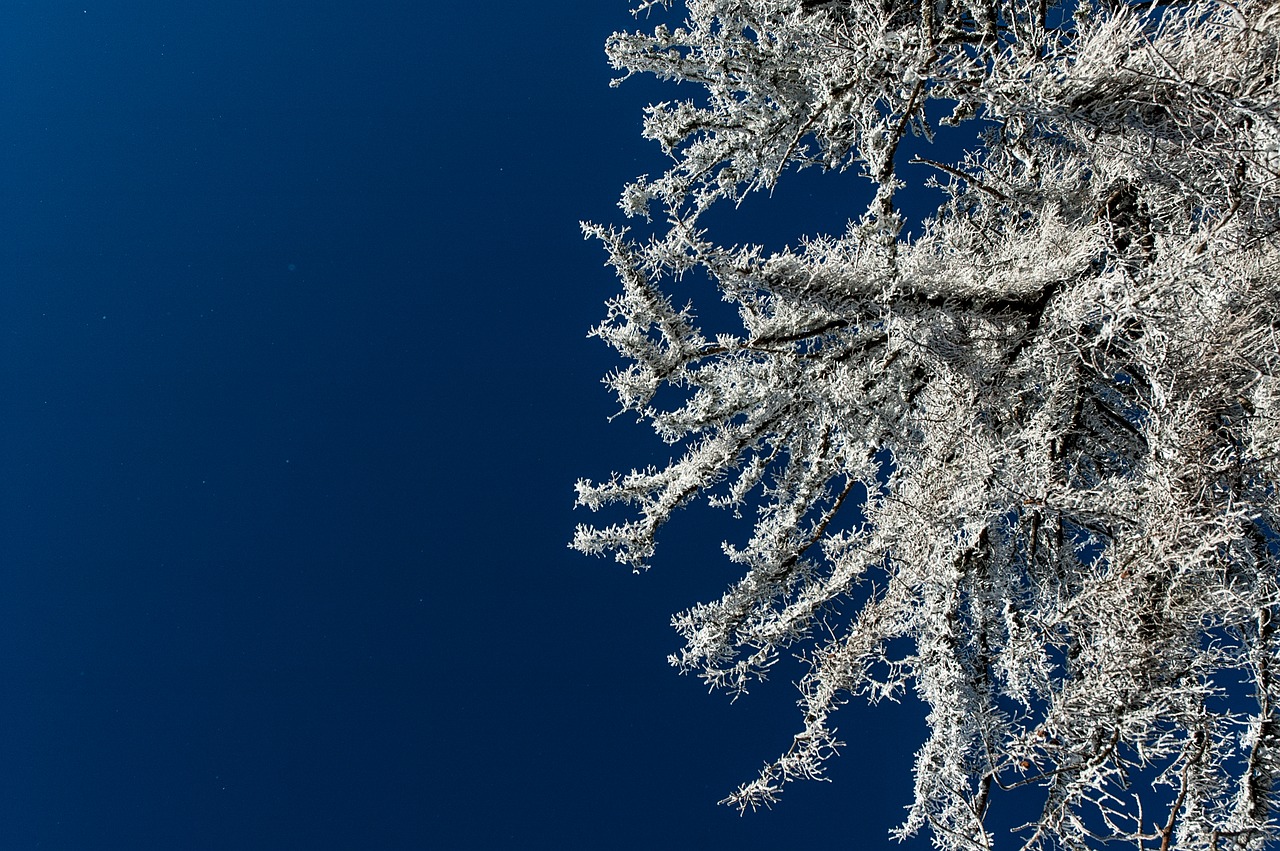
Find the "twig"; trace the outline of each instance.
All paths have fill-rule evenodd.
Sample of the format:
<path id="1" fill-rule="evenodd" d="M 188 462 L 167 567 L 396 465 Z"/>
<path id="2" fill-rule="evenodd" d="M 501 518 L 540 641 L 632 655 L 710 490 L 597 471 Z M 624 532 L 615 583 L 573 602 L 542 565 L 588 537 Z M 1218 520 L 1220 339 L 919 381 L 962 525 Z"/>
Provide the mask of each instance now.
<path id="1" fill-rule="evenodd" d="M 1009 196 L 1003 193 L 978 179 L 948 165 L 916 155 L 908 163 L 913 164 L 924 164 L 942 171 L 970 184 L 1000 201 L 1007 203 L 1011 200 Z"/>

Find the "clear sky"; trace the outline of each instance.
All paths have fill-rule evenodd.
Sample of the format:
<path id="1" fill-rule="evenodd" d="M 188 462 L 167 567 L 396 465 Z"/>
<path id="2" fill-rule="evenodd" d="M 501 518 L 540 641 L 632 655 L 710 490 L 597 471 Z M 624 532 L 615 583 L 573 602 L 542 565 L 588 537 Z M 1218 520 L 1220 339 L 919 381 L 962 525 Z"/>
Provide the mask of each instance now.
<path id="1" fill-rule="evenodd" d="M 611 30 L 633 26 L 626 0 L 456 2 L 219 0 L 6 0 L 0 19 L 0 849 L 698 848 L 883 847 L 911 794 L 910 759 L 924 737 L 920 706 L 847 707 L 838 725 L 848 745 L 828 784 L 796 784 L 775 811 L 744 817 L 714 803 L 785 748 L 798 726 L 790 669 L 734 705 L 669 667 L 671 613 L 719 594 L 734 575 L 717 542 L 743 533 L 709 510 L 688 510 L 662 540 L 656 569 L 643 576 L 571 552 L 573 481 L 665 459 L 667 449 L 645 429 L 617 419 L 600 377 L 617 362 L 588 332 L 617 288 L 599 247 L 581 240 L 577 220 L 620 221 L 615 202 L 623 182 L 663 166 L 658 150 L 639 135 L 643 103 L 690 94 L 640 79 L 612 91 L 601 45 Z M 867 192 L 855 178 L 802 175 L 723 224 L 729 239 L 762 239 L 775 248 L 805 233 L 841 230 Z"/>

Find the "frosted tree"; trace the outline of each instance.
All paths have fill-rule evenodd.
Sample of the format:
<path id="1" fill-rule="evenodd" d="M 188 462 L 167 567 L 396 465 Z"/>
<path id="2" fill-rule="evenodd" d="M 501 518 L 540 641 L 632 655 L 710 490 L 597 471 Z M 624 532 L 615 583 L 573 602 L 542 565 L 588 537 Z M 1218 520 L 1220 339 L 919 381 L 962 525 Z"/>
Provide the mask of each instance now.
<path id="1" fill-rule="evenodd" d="M 606 49 L 615 69 L 695 84 L 696 98 L 649 106 L 643 132 L 671 156 L 669 169 L 626 186 L 621 203 L 635 230 L 585 225 L 605 246 L 623 287 L 594 333 L 621 353 L 625 364 L 606 379 L 623 409 L 649 422 L 675 450 L 670 464 L 576 486 L 581 507 L 629 506 L 629 521 L 578 528 L 573 547 L 646 569 L 658 530 L 680 506 L 702 499 L 745 521 L 739 541 L 723 548 L 743 575 L 723 596 L 674 617 L 684 644 L 672 664 L 738 694 L 786 654 L 802 659 L 800 726 L 789 749 L 726 800 L 742 808 L 771 804 L 789 780 L 818 777 L 837 748 L 836 709 L 851 698 L 881 701 L 913 692 L 928 705 L 929 738 L 915 757 L 915 794 L 898 838 L 927 832 L 939 849 L 1002 848 L 1262 848 L 1276 838 L 1280 732 L 1277 476 L 1280 471 L 1280 5 L 1249 0 L 740 0 L 650 0 L 641 6 L 648 32 L 614 34 Z M 808 167 L 865 174 L 876 194 L 840 236 L 818 236 L 782 252 L 719 244 L 700 220 L 708 209 L 772 187 L 790 170 Z M 740 330 L 711 335 L 678 297 L 684 275 L 707 275 L 738 311 Z M 979 141 L 964 157 L 902 159 L 899 146 L 909 132 L 930 140 L 935 123 L 966 123 Z M 894 197 L 927 174 L 946 200 L 916 239 L 906 240 Z M 986 817 L 1001 791 L 1036 790 L 1039 813 L 1011 836 L 993 836 Z"/>

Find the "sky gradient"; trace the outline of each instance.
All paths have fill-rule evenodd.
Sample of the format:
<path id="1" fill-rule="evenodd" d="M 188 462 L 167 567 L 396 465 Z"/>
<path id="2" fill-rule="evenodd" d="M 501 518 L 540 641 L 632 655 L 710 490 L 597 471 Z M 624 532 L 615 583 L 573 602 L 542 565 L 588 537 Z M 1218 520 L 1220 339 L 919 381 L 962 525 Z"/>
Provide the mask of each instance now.
<path id="1" fill-rule="evenodd" d="M 707 508 L 686 510 L 662 538 L 655 569 L 642 576 L 571 552 L 573 481 L 666 459 L 668 450 L 646 428 L 618 418 L 599 378 L 618 363 L 588 332 L 617 288 L 600 248 L 581 239 L 578 220 L 621 221 L 615 202 L 624 182 L 663 166 L 659 150 L 639 137 L 642 105 L 691 93 L 639 79 L 611 91 L 602 43 L 611 30 L 635 26 L 624 2 L 466 3 L 11 0 L 0 17 L 0 228 L 0 683 L 0 849 L 682 848 L 884 847 L 911 794 L 910 759 L 924 738 L 920 705 L 845 708 L 837 722 L 848 745 L 826 784 L 795 784 L 775 811 L 743 817 L 715 803 L 786 747 L 797 728 L 793 667 L 733 705 L 666 665 L 677 644 L 670 614 L 721 593 L 734 574 L 718 542 L 746 532 Z M 756 240 L 776 249 L 806 233 L 838 231 L 861 210 L 869 187 L 855 177 L 804 174 L 720 220 L 723 241 Z"/>

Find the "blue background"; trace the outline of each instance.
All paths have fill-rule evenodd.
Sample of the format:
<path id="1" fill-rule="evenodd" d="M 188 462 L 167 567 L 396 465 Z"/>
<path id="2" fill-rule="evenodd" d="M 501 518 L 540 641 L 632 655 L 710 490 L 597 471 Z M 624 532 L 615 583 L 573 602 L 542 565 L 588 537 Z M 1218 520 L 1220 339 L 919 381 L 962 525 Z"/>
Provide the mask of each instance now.
<path id="1" fill-rule="evenodd" d="M 838 726 L 849 747 L 830 770 L 834 783 L 795 784 L 774 811 L 743 817 L 715 803 L 785 748 L 798 728 L 793 666 L 734 705 L 669 667 L 671 613 L 719 594 L 734 575 L 717 544 L 746 532 L 707 508 L 686 510 L 662 539 L 656 569 L 642 576 L 571 552 L 573 480 L 665 460 L 669 450 L 643 427 L 619 417 L 599 378 L 618 362 L 587 332 L 617 288 L 600 246 L 581 240 L 577 220 L 620 221 L 615 202 L 624 181 L 664 166 L 659 150 L 639 137 L 642 104 L 696 93 L 638 79 L 612 91 L 601 44 L 611 30 L 635 27 L 625 0 L 487 3 L 8 0 L 0 17 L 0 700 L 0 849 L 460 848 L 676 848 L 883 847 L 910 798 L 912 754 L 924 738 L 920 705 L 845 708 Z M 841 230 L 869 194 L 864 180 L 804 173 L 718 219 L 723 240 L 759 239 L 775 249 L 805 233 Z"/>

